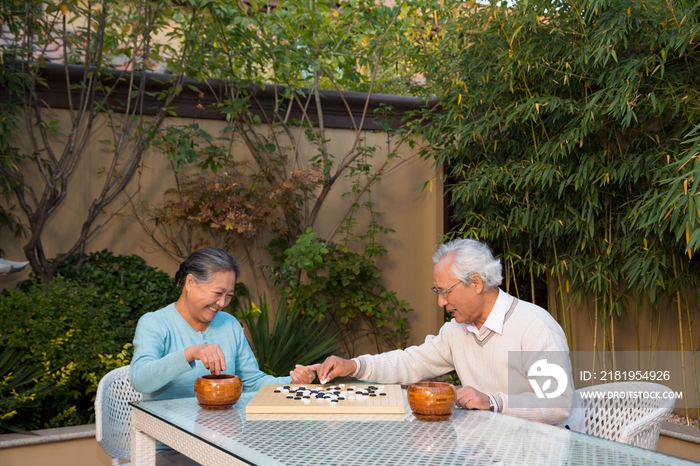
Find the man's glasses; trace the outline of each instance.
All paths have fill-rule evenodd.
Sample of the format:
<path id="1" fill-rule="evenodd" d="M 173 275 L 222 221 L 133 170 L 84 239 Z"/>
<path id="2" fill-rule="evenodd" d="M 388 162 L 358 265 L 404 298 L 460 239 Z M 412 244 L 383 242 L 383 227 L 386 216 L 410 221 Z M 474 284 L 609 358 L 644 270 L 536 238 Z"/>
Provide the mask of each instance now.
<path id="1" fill-rule="evenodd" d="M 435 287 L 431 287 L 431 290 L 437 295 L 446 299 L 447 299 L 448 295 L 452 289 L 461 283 L 463 283 L 461 280 L 453 285 L 446 289 L 439 289 Z"/>

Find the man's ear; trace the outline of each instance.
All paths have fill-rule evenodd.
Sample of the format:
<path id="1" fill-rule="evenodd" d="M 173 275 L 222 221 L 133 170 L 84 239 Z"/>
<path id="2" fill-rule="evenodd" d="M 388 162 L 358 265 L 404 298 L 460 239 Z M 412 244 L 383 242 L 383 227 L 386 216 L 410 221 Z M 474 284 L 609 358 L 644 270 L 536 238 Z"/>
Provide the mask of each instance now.
<path id="1" fill-rule="evenodd" d="M 475 291 L 477 294 L 481 294 L 484 289 L 484 286 L 483 281 L 480 275 L 475 274 L 472 278 L 471 282 L 475 287 Z"/>

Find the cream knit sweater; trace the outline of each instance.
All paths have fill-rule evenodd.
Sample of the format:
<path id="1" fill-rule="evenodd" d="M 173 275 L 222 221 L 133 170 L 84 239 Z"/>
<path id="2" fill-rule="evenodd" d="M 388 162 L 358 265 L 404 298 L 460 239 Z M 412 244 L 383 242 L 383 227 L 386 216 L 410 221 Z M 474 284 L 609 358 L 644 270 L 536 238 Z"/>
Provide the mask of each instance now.
<path id="1" fill-rule="evenodd" d="M 572 409 L 576 400 L 571 374 L 571 370 L 566 339 L 562 329 L 547 311 L 531 303 L 520 301 L 500 290 L 495 306 L 508 306 L 509 311 L 504 324 L 502 335 L 489 331 L 478 339 L 475 335 L 467 331 L 465 324 L 458 324 L 453 320 L 443 325 L 437 336 L 429 334 L 422 345 L 375 355 L 363 355 L 355 358 L 358 368 L 354 376 L 360 380 L 381 383 L 396 383 L 404 385 L 442 375 L 455 369 L 462 384 L 470 386 L 495 398 L 501 412 L 521 418 L 551 424 L 565 425 L 573 430 L 582 431 L 582 409 Z M 533 363 L 543 357 L 563 367 L 569 379 L 567 388 L 561 396 L 551 399 L 538 399 L 528 379 L 528 370 Z"/>

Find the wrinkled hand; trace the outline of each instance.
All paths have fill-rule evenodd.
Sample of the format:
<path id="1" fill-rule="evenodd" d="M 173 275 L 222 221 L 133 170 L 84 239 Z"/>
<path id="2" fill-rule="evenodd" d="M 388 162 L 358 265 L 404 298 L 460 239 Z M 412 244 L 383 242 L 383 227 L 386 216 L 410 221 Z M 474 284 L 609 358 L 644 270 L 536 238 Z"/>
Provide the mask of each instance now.
<path id="1" fill-rule="evenodd" d="M 192 362 L 194 360 L 200 360 L 207 369 L 214 375 L 218 375 L 226 369 L 226 364 L 225 355 L 218 344 L 201 344 L 188 347 L 185 350 L 185 356 L 188 362 Z"/>
<path id="2" fill-rule="evenodd" d="M 317 370 L 317 372 L 320 383 L 324 384 L 337 377 L 347 376 L 353 374 L 357 369 L 357 365 L 355 361 L 345 359 L 334 356 L 330 356 L 323 362 Z"/>
<path id="3" fill-rule="evenodd" d="M 296 365 L 294 370 L 290 371 L 290 375 L 294 384 L 308 384 L 312 383 L 316 376 L 315 372 L 319 366 L 319 364 L 308 366 Z"/>
<path id="4" fill-rule="evenodd" d="M 488 410 L 490 406 L 489 403 L 489 399 L 488 395 L 475 389 L 470 386 L 464 386 L 456 390 L 455 402 L 458 407 L 469 409 Z"/>

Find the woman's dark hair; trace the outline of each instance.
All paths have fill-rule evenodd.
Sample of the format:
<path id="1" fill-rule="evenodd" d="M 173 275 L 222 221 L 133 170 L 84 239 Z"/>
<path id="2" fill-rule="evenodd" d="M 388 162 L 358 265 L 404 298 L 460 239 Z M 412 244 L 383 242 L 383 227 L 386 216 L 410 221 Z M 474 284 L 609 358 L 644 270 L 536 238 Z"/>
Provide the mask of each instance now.
<path id="1" fill-rule="evenodd" d="M 208 247 L 197 250 L 190 254 L 188 258 L 180 264 L 179 270 L 175 273 L 175 284 L 181 288 L 184 287 L 185 281 L 188 274 L 192 275 L 196 284 L 210 282 L 214 273 L 233 271 L 236 279 L 239 277 L 240 271 L 238 263 L 231 254 L 224 250 L 218 248 Z"/>

